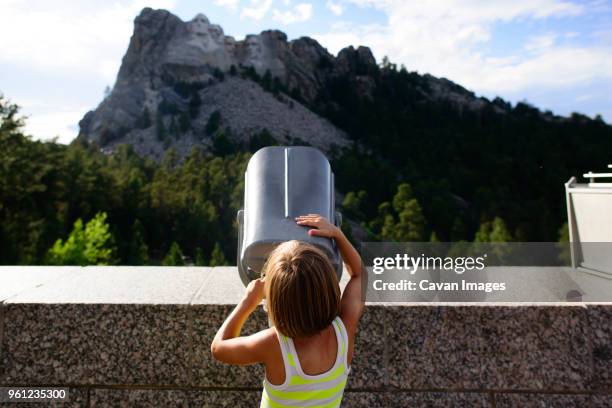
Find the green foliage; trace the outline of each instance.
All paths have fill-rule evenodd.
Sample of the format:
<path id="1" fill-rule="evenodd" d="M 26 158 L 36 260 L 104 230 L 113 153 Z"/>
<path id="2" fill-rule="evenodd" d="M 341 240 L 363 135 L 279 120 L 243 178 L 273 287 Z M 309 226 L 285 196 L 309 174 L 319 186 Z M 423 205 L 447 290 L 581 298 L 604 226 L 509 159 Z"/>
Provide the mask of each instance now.
<path id="1" fill-rule="evenodd" d="M 215 155 L 224 157 L 233 154 L 237 152 L 237 147 L 233 141 L 228 137 L 227 132 L 217 132 L 213 137 L 213 152 Z"/>
<path id="2" fill-rule="evenodd" d="M 392 203 L 387 202 L 380 205 L 378 219 L 372 226 L 376 229 L 380 228 L 380 238 L 385 241 L 409 242 L 414 241 L 423 241 L 425 236 L 425 230 L 426 222 L 419 204 L 413 194 L 411 186 L 407 182 L 399 185 L 396 193 L 393 198 Z"/>
<path id="3" fill-rule="evenodd" d="M 156 132 L 157 140 L 163 143 L 166 139 L 167 134 L 166 131 L 165 124 L 164 124 L 162 116 L 158 113 L 157 117 L 156 118 Z"/>
<path id="4" fill-rule="evenodd" d="M 466 236 L 466 229 L 465 224 L 461 218 L 457 217 L 454 221 L 450 232 L 450 238 L 452 242 L 457 242 L 463 240 Z"/>
<path id="5" fill-rule="evenodd" d="M 513 240 L 511 235 L 507 228 L 505 223 L 503 219 L 499 217 L 495 217 L 493 221 L 485 221 L 481 223 L 480 227 L 476 233 L 475 237 L 474 242 L 510 242 Z"/>
<path id="6" fill-rule="evenodd" d="M 242 67 L 242 71 L 241 74 L 242 78 L 247 78 L 259 83 L 261 82 L 261 78 L 253 66 L 250 66 L 246 67 Z"/>
<path id="7" fill-rule="evenodd" d="M 193 98 L 200 90 L 204 88 L 205 85 L 201 82 L 170 81 L 176 94 L 180 95 L 184 99 L 191 97 Z"/>
<path id="8" fill-rule="evenodd" d="M 159 103 L 158 108 L 158 116 L 161 112 L 162 115 L 175 115 L 180 113 L 179 106 L 175 103 L 164 99 Z"/>
<path id="9" fill-rule="evenodd" d="M 490 242 L 511 242 L 513 239 L 511 233 L 509 232 L 503 219 L 497 217 L 493 220 L 493 224 L 490 236 Z"/>
<path id="10" fill-rule="evenodd" d="M 559 255 L 559 259 L 563 265 L 571 265 L 572 261 L 571 257 L 571 253 L 569 227 L 567 221 L 559 228 L 558 233 L 558 242 L 557 246 Z"/>
<path id="11" fill-rule="evenodd" d="M 294 87 L 290 92 L 290 94 L 291 98 L 299 102 L 303 102 L 303 98 L 300 90 L 298 87 Z"/>
<path id="12" fill-rule="evenodd" d="M 142 223 L 137 219 L 134 223 L 131 230 L 131 238 L 129 242 L 129 246 L 126 265 L 147 265 L 149 261 L 148 248 L 144 238 L 144 233 Z"/>
<path id="13" fill-rule="evenodd" d="M 566 222 L 559 228 L 558 233 L 558 242 L 569 242 L 570 240 L 569 227 L 567 222 Z"/>
<path id="14" fill-rule="evenodd" d="M 214 134 L 219 129 L 221 120 L 221 113 L 217 110 L 216 109 L 210 116 L 207 123 L 205 128 L 206 134 L 210 136 Z"/>
<path id="15" fill-rule="evenodd" d="M 192 119 L 196 118 L 198 116 L 200 107 L 202 102 L 200 95 L 197 92 L 193 94 L 189 103 L 189 114 Z"/>
<path id="16" fill-rule="evenodd" d="M 185 264 L 183 260 L 183 253 L 178 243 L 176 241 L 171 244 L 169 251 L 162 262 L 162 265 L 167 266 L 184 266 Z"/>
<path id="17" fill-rule="evenodd" d="M 205 254 L 210 254 L 217 242 L 225 254 L 236 253 L 236 232 L 232 227 L 236 212 L 241 206 L 244 172 L 250 153 L 238 153 L 224 157 L 212 157 L 197 148 L 181 162 L 175 151 L 170 148 L 161 164 L 139 157 L 130 146 L 119 145 L 113 155 L 104 155 L 94 143 L 90 145 L 79 138 L 69 146 L 51 142 L 33 141 L 22 133 L 23 120 L 18 116 L 18 107 L 0 98 L 0 226 L 0 264 L 40 264 L 46 262 L 47 253 L 58 239 L 68 237 L 78 219 L 89 220 L 101 211 L 108 214 L 107 222 L 112 233 L 117 251 L 112 261 L 121 264 L 141 264 L 161 262 L 174 240 L 187 254 L 196 254 L 196 247 L 201 247 Z"/>
<path id="18" fill-rule="evenodd" d="M 294 99 L 301 101 L 302 99 L 298 88 L 293 88 L 291 92 L 289 90 L 277 76 L 273 77 L 270 71 L 267 69 L 263 76 L 260 76 L 252 66 L 241 68 L 241 77 L 244 79 L 249 79 L 257 83 L 266 91 L 274 95 L 276 99 L 282 102 L 286 102 L 286 99 L 280 94 L 291 95 Z"/>
<path id="19" fill-rule="evenodd" d="M 209 263 L 209 266 L 223 266 L 228 265 L 227 261 L 219 243 L 215 243 L 214 247 L 211 254 L 211 259 Z"/>
<path id="20" fill-rule="evenodd" d="M 272 76 L 270 71 L 268 68 L 262 78 L 261 83 L 262 87 L 267 91 L 272 91 Z"/>
<path id="21" fill-rule="evenodd" d="M 141 129 L 145 129 L 150 127 L 152 124 L 149 109 L 145 106 L 140 120 L 138 125 Z"/>
<path id="22" fill-rule="evenodd" d="M 65 242 L 58 238 L 48 253 L 48 263 L 56 265 L 107 265 L 113 263 L 113 258 L 115 250 L 112 236 L 109 230 L 109 226 L 106 222 L 107 214 L 103 212 L 99 213 L 83 227 L 83 223 L 80 218 L 75 221 L 73 229 L 68 238 Z"/>
<path id="23" fill-rule="evenodd" d="M 206 265 L 204 257 L 204 253 L 201 247 L 197 247 L 196 249 L 195 264 L 197 266 L 202 266 Z"/>
<path id="24" fill-rule="evenodd" d="M 276 140 L 267 129 L 263 129 L 261 132 L 255 133 L 250 136 L 249 141 L 249 151 L 254 152 L 264 147 L 271 146 L 278 146 L 278 142 Z"/>
<path id="25" fill-rule="evenodd" d="M 329 152 L 339 191 L 347 193 L 342 208 L 349 218 L 360 220 L 372 239 L 423 240 L 435 234 L 440 241 L 486 240 L 554 241 L 567 216 L 561 186 L 569 177 L 608 162 L 612 144 L 612 128 L 599 118 L 593 120 L 579 113 L 563 119 L 537 109 L 525 102 L 514 105 L 497 97 L 480 109 L 458 108 L 456 104 L 429 97 L 431 79 L 387 62 L 374 71 L 362 64 L 347 74 L 335 75 L 322 86 L 319 94 L 304 101 L 297 86 L 290 94 L 346 132 L 354 144 L 351 148 Z M 128 147 L 119 147 L 114 155 L 103 155 L 96 144 L 78 140 L 68 146 L 52 142 L 34 141 L 23 133 L 23 119 L 18 116 L 18 107 L 0 97 L 0 264 L 42 264 L 48 251 L 59 237 L 68 237 L 77 219 L 92 219 L 98 212 L 106 212 L 117 247 L 117 262 L 134 264 L 146 245 L 150 263 L 159 263 L 174 240 L 188 254 L 197 254 L 197 246 L 210 255 L 218 242 L 223 254 L 235 254 L 234 213 L 240 208 L 244 171 L 249 154 L 240 152 L 277 143 L 269 134 L 258 135 L 239 147 L 227 130 L 221 131 L 221 116 L 208 118 L 215 157 L 196 150 L 182 161 L 170 150 L 161 164 L 137 156 Z M 173 82 L 173 87 L 189 110 L 165 100 L 151 116 L 158 140 L 168 147 L 179 132 L 181 112 L 191 119 L 196 114 L 201 84 Z M 261 78 L 253 68 L 233 68 L 234 74 L 253 79 L 276 95 L 289 94 L 276 78 Z M 119 139 L 127 129 L 114 129 L 110 122 L 99 139 L 102 144 Z M 137 218 L 142 223 L 142 245 L 131 243 Z M 448 84 L 452 91 L 470 97 L 474 94 L 456 85 Z M 364 82 L 360 72 L 366 72 L 370 79 Z M 144 109 L 140 126 L 147 124 Z M 492 214 L 504 221 L 495 223 Z M 358 195 L 367 190 L 367 199 Z M 409 182 L 411 189 L 399 187 Z"/>
<path id="26" fill-rule="evenodd" d="M 364 209 L 366 205 L 368 198 L 366 191 L 362 190 L 356 193 L 351 191 L 346 194 L 342 204 L 343 211 L 347 217 L 354 219 L 361 220 L 365 220 L 365 214 Z"/>
<path id="27" fill-rule="evenodd" d="M 215 68 L 213 72 L 213 76 L 220 81 L 224 81 L 225 77 L 225 73 L 218 68 Z"/>
<path id="28" fill-rule="evenodd" d="M 336 76 L 327 83 L 310 107 L 347 132 L 359 145 L 332 160 L 338 188 L 347 191 L 365 190 L 372 199 L 365 209 L 366 220 L 375 220 L 378 216 L 378 204 L 391 200 L 399 183 L 409 182 L 429 224 L 442 240 L 472 240 L 483 215 L 495 214 L 501 217 L 519 239 L 529 241 L 555 241 L 559 227 L 567 217 L 561 186 L 573 175 L 584 173 L 595 165 L 608 163 L 612 144 L 612 126 L 576 114 L 566 120 L 540 111 L 524 102 L 514 106 L 498 97 L 480 109 L 473 109 L 429 96 L 431 78 L 398 68 L 387 59 L 380 70 L 370 73 L 372 85 L 365 90 L 355 72 Z M 459 86 L 446 83 L 452 91 L 469 98 L 475 95 Z"/>
<path id="29" fill-rule="evenodd" d="M 190 118 L 188 114 L 184 112 L 179 115 L 179 128 L 182 133 L 184 133 L 188 131 L 190 127 Z"/>
<path id="30" fill-rule="evenodd" d="M 172 115 L 170 121 L 169 130 L 169 134 L 175 137 L 175 138 L 179 138 L 179 128 L 177 124 L 176 117 L 175 115 Z"/>

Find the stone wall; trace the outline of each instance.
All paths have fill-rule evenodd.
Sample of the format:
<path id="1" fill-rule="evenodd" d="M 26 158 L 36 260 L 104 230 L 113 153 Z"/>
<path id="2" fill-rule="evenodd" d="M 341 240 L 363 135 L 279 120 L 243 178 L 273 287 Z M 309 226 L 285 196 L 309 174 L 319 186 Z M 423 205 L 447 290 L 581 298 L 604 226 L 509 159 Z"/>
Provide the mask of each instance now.
<path id="1" fill-rule="evenodd" d="M 0 386 L 67 386 L 72 394 L 68 406 L 141 406 L 256 407 L 259 403 L 263 370 L 258 366 L 236 367 L 212 361 L 209 349 L 213 335 L 244 291 L 235 268 L 75 267 L 54 268 L 28 267 L 0 267 Z M 353 365 L 343 407 L 532 407 L 612 407 L 612 304 L 430 304 L 368 304 L 360 328 Z M 267 318 L 261 309 L 245 324 L 245 334 L 267 327 Z"/>

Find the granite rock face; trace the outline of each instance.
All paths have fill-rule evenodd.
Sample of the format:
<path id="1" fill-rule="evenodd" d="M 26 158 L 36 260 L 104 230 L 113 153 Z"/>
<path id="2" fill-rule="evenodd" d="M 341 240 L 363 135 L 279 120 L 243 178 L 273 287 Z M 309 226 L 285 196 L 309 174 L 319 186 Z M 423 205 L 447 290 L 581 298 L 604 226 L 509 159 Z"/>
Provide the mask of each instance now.
<path id="1" fill-rule="evenodd" d="M 213 149 L 215 135 L 208 135 L 205 130 L 208 122 L 215 115 L 219 115 L 219 129 L 235 143 L 247 142 L 250 136 L 267 132 L 281 144 L 286 145 L 307 143 L 327 152 L 334 147 L 346 146 L 348 142 L 344 133 L 300 103 L 287 96 L 280 99 L 263 90 L 260 85 L 252 81 L 238 77 L 228 77 L 221 81 L 216 81 L 202 89 L 199 93 L 202 104 L 197 116 L 191 119 L 191 127 L 178 137 L 167 135 L 172 140 L 169 144 L 159 140 L 155 133 L 155 126 L 145 129 L 135 129 L 127 133 L 122 137 L 107 144 L 105 148 L 110 151 L 119 143 L 130 143 L 138 155 L 161 159 L 169 146 L 173 147 L 181 157 L 187 156 L 194 146 L 200 146 L 205 149 Z M 172 129 L 176 121 L 172 115 L 163 115 L 159 120 L 166 129 Z"/>
<path id="2" fill-rule="evenodd" d="M 237 150 L 252 149 L 264 138 L 267 145 L 275 141 L 283 145 L 310 144 L 326 152 L 341 150 L 352 143 L 347 134 L 317 113 L 334 110 L 339 102 L 324 105 L 331 89 L 346 87 L 355 90 L 358 97 L 371 98 L 375 97 L 380 75 L 384 75 L 370 49 L 364 46 L 343 48 L 335 57 L 313 38 L 303 37 L 289 41 L 285 33 L 277 30 L 268 30 L 237 40 L 201 13 L 186 22 L 167 11 L 146 8 L 135 18 L 133 34 L 112 90 L 94 110 L 88 112 L 79 123 L 79 140 L 95 143 L 108 153 L 113 152 L 118 144 L 125 143 L 132 145 L 138 154 L 160 160 L 167 148 L 174 147 L 182 158 L 195 146 L 216 153 L 215 142 L 222 138 L 224 146 L 229 141 Z M 448 80 L 425 74 L 414 90 L 423 100 L 448 102 L 460 110 L 481 110 L 490 104 L 486 100 Z M 493 103 L 493 110 L 505 113 L 509 107 Z"/>
<path id="3" fill-rule="evenodd" d="M 241 42 L 225 34 L 220 26 L 211 23 L 205 15 L 199 14 L 187 23 L 167 11 L 145 8 L 135 20 L 134 31 L 112 90 L 95 110 L 88 112 L 80 122 L 80 138 L 97 144 L 110 153 L 118 143 L 130 143 L 142 155 L 159 158 L 168 147 L 175 147 L 183 157 L 195 144 L 209 149 L 220 132 L 237 144 L 247 144 L 251 136 L 266 129 L 274 139 L 284 144 L 308 143 L 325 151 L 347 145 L 348 141 L 344 133 L 304 106 L 314 99 L 331 73 L 353 69 L 358 58 L 375 67 L 376 62 L 368 48 L 347 49 L 337 59 L 314 40 L 304 37 L 289 42 L 284 33 L 274 30 L 264 31 L 257 35 L 248 35 Z M 220 123 L 212 130 L 206 127 L 213 112 L 220 114 Z"/>

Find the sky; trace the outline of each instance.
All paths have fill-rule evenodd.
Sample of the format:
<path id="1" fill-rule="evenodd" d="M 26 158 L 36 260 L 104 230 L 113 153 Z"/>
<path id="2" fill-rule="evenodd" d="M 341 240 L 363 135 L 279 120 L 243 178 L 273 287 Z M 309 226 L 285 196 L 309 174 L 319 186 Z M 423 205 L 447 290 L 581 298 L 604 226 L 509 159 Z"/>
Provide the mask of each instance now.
<path id="1" fill-rule="evenodd" d="M 133 20 L 144 6 L 167 9 L 187 22 L 200 12 L 224 28 L 225 34 L 240 39 L 246 35 L 273 28 L 283 30 L 291 40 L 306 35 L 315 38 L 334 55 L 345 46 L 368 45 L 379 62 L 384 56 L 409 70 L 447 78 L 482 96 L 492 98 L 499 96 L 513 103 L 523 101 L 561 115 L 579 112 L 592 117 L 599 113 L 608 123 L 612 123 L 612 0 L 333 0 L 310 1 L 306 0 L 118 0 L 112 1 L 78 0 L 1 0 L 0 5 L 0 93 L 21 107 L 27 118 L 26 131 L 36 139 L 46 140 L 56 137 L 61 143 L 68 143 L 78 134 L 78 122 L 88 110 L 94 109 L 102 100 L 106 87 L 112 87 L 133 29 Z"/>

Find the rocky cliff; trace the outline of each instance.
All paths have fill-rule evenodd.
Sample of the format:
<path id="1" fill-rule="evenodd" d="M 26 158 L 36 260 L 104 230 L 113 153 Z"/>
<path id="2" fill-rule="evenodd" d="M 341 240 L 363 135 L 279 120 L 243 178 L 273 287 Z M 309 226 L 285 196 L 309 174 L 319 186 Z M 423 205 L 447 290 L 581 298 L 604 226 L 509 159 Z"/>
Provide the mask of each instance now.
<path id="1" fill-rule="evenodd" d="M 213 151 L 229 148 L 250 149 L 276 142 L 284 144 L 311 144 L 325 151 L 350 145 L 349 125 L 339 129 L 324 117 L 332 117 L 341 102 L 329 98 L 329 92 L 339 85 L 350 89 L 358 98 L 371 96 L 376 89 L 381 70 L 368 47 L 347 47 L 334 56 L 313 39 L 305 37 L 289 41 L 284 33 L 274 30 L 265 31 L 257 35 L 248 35 L 241 42 L 223 33 L 223 29 L 200 13 L 187 23 L 167 11 L 145 8 L 135 20 L 134 31 L 112 90 L 96 109 L 87 113 L 80 123 L 79 139 L 96 143 L 109 153 L 120 143 L 130 143 L 139 154 L 159 159 L 168 147 L 174 147 L 182 157 L 196 144 Z M 489 105 L 502 114 L 508 108 L 502 104 L 492 104 L 448 80 L 414 74 L 418 78 L 409 93 L 416 103 L 443 101 L 464 110 L 478 110 Z"/>
<path id="2" fill-rule="evenodd" d="M 343 146 L 349 143 L 345 134 L 305 106 L 315 98 L 330 72 L 334 70 L 341 72 L 352 69 L 350 54 L 365 55 L 368 63 L 376 64 L 368 49 L 346 49 L 336 58 L 310 37 L 289 41 L 284 33 L 277 31 L 265 31 L 258 35 L 248 35 L 242 42 L 225 35 L 221 27 L 212 23 L 201 13 L 186 23 L 167 11 L 145 8 L 135 20 L 135 28 L 112 91 L 95 110 L 88 112 L 80 122 L 80 138 L 97 143 L 109 152 L 119 143 L 131 143 L 139 154 L 160 158 L 167 147 L 175 147 L 182 156 L 195 144 L 213 148 L 216 137 L 237 145 L 248 145 L 254 137 L 272 138 L 282 143 L 308 143 L 328 151 L 333 146 Z"/>

